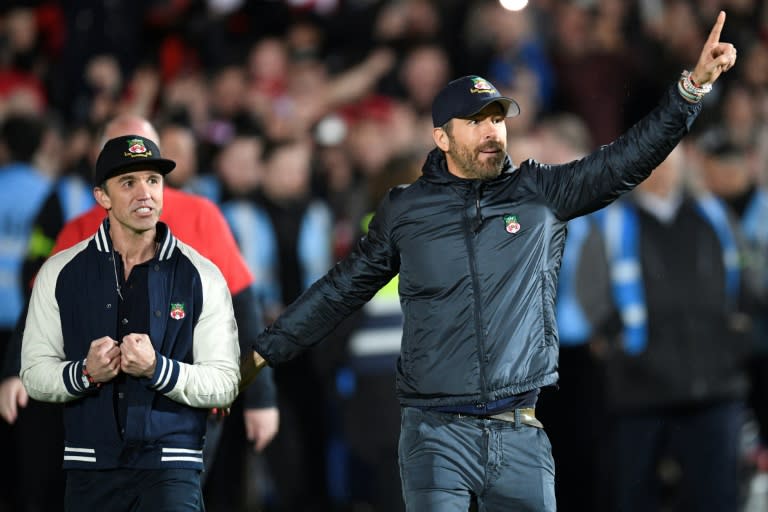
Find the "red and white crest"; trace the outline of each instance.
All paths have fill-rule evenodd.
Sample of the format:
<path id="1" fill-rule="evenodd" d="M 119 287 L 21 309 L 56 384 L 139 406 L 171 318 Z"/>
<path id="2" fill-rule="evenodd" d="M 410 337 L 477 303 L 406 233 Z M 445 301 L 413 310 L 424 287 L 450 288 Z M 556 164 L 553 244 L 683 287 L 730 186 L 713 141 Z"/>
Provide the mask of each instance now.
<path id="1" fill-rule="evenodd" d="M 183 303 L 172 303 L 170 307 L 170 317 L 176 320 L 180 320 L 186 317 Z"/>

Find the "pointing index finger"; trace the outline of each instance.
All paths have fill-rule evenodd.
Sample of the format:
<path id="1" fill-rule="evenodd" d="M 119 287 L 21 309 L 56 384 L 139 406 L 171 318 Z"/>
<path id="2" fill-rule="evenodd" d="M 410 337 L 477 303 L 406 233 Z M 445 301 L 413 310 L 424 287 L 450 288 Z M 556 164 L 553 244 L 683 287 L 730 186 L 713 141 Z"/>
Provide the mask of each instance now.
<path id="1" fill-rule="evenodd" d="M 721 32 L 724 25 L 726 15 L 724 11 L 720 11 L 718 15 L 717 19 L 709 35 L 707 42 L 708 45 L 711 45 L 719 43 Z"/>

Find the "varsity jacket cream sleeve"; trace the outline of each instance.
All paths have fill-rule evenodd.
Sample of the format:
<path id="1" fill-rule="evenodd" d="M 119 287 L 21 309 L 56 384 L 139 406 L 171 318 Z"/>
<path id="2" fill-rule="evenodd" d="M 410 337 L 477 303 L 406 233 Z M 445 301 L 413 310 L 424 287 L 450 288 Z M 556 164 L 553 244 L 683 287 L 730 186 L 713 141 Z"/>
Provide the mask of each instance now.
<path id="1" fill-rule="evenodd" d="M 48 259 L 40 270 L 35 280 L 25 326 L 22 345 L 20 377 L 29 395 L 34 399 L 47 402 L 64 402 L 76 399 L 81 396 L 71 392 L 67 387 L 62 377 L 65 367 L 72 365 L 65 357 L 59 307 L 55 298 L 55 288 L 57 277 L 62 269 L 82 248 L 85 241 Z"/>
<path id="2" fill-rule="evenodd" d="M 224 277 L 215 265 L 187 246 L 179 244 L 182 251 L 190 258 L 200 274 L 203 290 L 203 304 L 202 311 L 194 330 L 193 339 L 193 365 L 169 359 L 158 353 L 155 372 L 152 378 L 153 387 L 175 401 L 197 408 L 228 407 L 237 396 L 240 377 L 239 361 L 240 351 L 237 326 L 234 315 L 231 296 Z"/>

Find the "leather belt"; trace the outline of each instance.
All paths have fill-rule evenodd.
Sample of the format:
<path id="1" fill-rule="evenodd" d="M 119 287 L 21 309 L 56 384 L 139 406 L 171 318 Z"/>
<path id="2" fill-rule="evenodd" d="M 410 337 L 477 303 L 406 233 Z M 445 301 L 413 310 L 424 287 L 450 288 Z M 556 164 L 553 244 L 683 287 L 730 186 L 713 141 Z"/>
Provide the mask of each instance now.
<path id="1" fill-rule="evenodd" d="M 485 416 L 488 418 L 495 419 L 512 423 L 516 423 L 516 418 L 519 417 L 519 423 L 537 428 L 543 428 L 543 424 L 535 417 L 535 408 L 531 407 L 529 408 L 522 408 L 501 413 L 495 415 Z"/>

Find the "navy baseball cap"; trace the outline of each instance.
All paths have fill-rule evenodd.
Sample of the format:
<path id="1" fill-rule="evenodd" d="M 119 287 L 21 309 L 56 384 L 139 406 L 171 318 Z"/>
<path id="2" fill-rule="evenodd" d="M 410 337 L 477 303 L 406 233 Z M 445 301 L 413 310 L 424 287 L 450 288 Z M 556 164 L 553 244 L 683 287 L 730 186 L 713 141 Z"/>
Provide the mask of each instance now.
<path id="1" fill-rule="evenodd" d="M 498 102 L 506 109 L 506 117 L 514 117 L 520 114 L 520 107 L 515 100 L 501 95 L 495 87 L 487 80 L 475 75 L 470 75 L 453 80 L 437 94 L 433 102 L 432 109 L 433 127 L 441 127 L 453 118 L 468 118 L 476 114 L 491 103 Z"/>
<path id="2" fill-rule="evenodd" d="M 98 157 L 93 176 L 93 186 L 99 186 L 111 177 L 139 170 L 155 170 L 164 175 L 173 170 L 176 164 L 173 160 L 162 158 L 157 144 L 148 138 L 136 135 L 127 135 L 114 138 L 106 142 Z"/>

